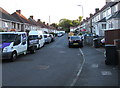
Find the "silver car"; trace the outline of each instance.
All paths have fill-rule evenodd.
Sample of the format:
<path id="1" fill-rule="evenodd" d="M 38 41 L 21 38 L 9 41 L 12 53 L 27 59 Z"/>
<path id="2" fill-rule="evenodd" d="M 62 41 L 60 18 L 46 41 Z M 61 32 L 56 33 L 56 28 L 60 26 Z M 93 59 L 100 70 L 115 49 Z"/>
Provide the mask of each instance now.
<path id="1" fill-rule="evenodd" d="M 45 43 L 50 43 L 52 39 L 49 34 L 44 34 Z"/>

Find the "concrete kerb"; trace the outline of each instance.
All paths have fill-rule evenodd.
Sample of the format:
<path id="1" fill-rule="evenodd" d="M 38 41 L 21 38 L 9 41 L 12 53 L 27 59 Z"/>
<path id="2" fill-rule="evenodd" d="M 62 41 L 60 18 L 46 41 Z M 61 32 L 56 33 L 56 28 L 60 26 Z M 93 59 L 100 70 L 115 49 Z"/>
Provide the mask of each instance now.
<path id="1" fill-rule="evenodd" d="M 82 65 L 80 65 L 79 70 L 77 73 L 76 77 L 75 77 L 70 85 L 70 88 L 74 86 L 78 79 L 80 75 L 80 74 L 82 71 L 85 61 L 84 53 L 83 53 L 82 49 L 79 48 L 80 53 L 82 57 L 83 61 Z"/>

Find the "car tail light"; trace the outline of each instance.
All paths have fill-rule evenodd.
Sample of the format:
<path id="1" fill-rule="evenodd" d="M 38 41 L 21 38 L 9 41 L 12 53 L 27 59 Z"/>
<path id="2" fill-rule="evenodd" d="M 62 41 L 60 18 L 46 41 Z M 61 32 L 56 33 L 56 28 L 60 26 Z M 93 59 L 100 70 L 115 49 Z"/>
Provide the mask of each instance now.
<path id="1" fill-rule="evenodd" d="M 68 40 L 71 42 L 73 42 L 73 40 Z"/>

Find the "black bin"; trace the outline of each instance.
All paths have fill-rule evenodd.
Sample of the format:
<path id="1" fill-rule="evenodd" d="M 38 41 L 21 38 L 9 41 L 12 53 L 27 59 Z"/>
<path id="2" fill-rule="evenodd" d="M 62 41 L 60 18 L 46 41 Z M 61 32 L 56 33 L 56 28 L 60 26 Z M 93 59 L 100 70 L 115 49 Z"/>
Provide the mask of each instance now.
<path id="1" fill-rule="evenodd" d="M 93 45 L 95 48 L 99 48 L 100 44 L 99 43 L 99 39 L 98 38 L 94 38 L 93 41 Z"/>
<path id="2" fill-rule="evenodd" d="M 106 51 L 105 55 L 106 57 L 105 64 L 108 65 L 117 65 L 118 63 L 117 53 L 117 49 L 115 45 L 105 45 L 105 49 Z"/>

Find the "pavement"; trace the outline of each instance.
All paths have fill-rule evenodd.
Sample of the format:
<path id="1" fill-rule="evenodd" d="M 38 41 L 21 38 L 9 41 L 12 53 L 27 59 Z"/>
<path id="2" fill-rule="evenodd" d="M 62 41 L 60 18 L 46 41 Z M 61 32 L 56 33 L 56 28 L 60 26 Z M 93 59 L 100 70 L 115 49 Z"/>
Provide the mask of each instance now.
<path id="1" fill-rule="evenodd" d="M 75 82 L 75 86 L 86 86 L 88 87 L 95 86 L 95 88 L 99 86 L 103 86 L 101 87 L 108 86 L 112 86 L 112 88 L 117 87 L 118 85 L 118 66 L 106 65 L 105 62 L 104 51 L 106 50 L 103 48 L 96 48 L 89 46 L 85 46 L 80 50 L 82 50 L 85 61 L 84 66 L 83 66 L 81 74 L 80 74 L 78 79 L 76 83 Z"/>

